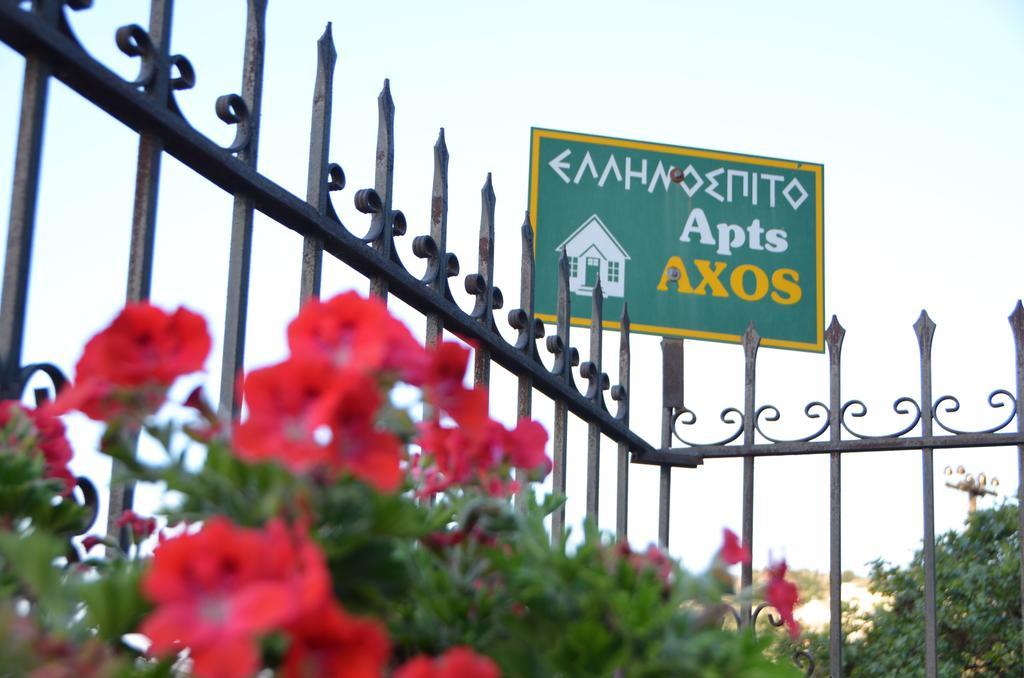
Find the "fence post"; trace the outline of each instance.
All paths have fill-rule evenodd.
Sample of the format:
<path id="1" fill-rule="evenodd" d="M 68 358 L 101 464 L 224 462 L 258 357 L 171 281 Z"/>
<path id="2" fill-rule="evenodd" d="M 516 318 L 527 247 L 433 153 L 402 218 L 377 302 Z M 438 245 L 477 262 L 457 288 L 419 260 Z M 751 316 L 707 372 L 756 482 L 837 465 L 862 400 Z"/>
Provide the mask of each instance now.
<path id="1" fill-rule="evenodd" d="M 615 416 L 627 426 L 629 423 L 630 375 L 630 321 L 628 313 L 628 306 L 624 301 L 620 325 L 619 374 L 619 383 L 611 392 L 612 398 L 619 402 L 619 408 Z M 630 450 L 628 444 L 620 442 L 617 446 L 617 483 L 616 536 L 619 541 L 628 540 L 628 515 Z"/>
<path id="2" fill-rule="evenodd" d="M 923 447 L 922 454 L 923 505 L 924 532 L 923 543 L 925 610 L 925 674 L 930 678 L 937 677 L 937 639 L 934 504 L 933 449 Z M 922 436 L 931 437 L 933 433 L 931 351 L 935 325 L 924 309 L 914 326 L 920 348 L 921 410 Z"/>
<path id="3" fill-rule="evenodd" d="M 581 375 L 590 382 L 586 396 L 599 407 L 603 408 L 603 392 L 607 385 L 608 378 L 602 371 L 603 329 L 602 325 L 603 307 L 603 294 L 599 278 L 592 292 L 592 303 L 590 333 L 590 360 L 581 366 Z M 600 453 L 601 435 L 600 426 L 593 422 L 588 422 L 586 500 L 586 516 L 598 525 L 600 478 Z"/>
<path id="4" fill-rule="evenodd" d="M 394 133 L 395 105 L 391 94 L 389 80 L 385 79 L 382 90 L 378 97 L 378 134 L 377 139 L 374 189 L 381 202 L 380 209 L 372 214 L 370 233 L 366 239 L 370 240 L 372 246 L 385 260 L 390 259 L 393 246 L 392 204 L 394 160 Z M 370 293 L 386 301 L 389 291 L 389 284 L 386 276 L 372 276 L 370 283 Z"/>
<path id="5" fill-rule="evenodd" d="M 340 168 L 329 165 L 329 152 L 333 94 L 333 78 L 337 55 L 333 40 L 331 23 L 329 21 L 324 32 L 317 42 L 317 68 L 312 109 L 306 201 L 322 215 L 327 215 L 328 192 L 333 188 L 341 189 L 345 183 Z M 303 248 L 300 287 L 300 304 L 311 298 L 320 297 L 322 275 L 323 240 L 315 235 L 308 235 L 303 238 Z M 340 181 L 329 180 L 329 173 L 337 174 Z"/>
<path id="6" fill-rule="evenodd" d="M 478 274 L 467 276 L 464 287 L 468 293 L 476 295 L 476 303 L 472 314 L 476 320 L 489 329 L 494 329 L 493 310 L 503 307 L 501 293 L 494 285 L 495 199 L 491 174 L 488 172 L 481 194 L 481 218 L 478 245 Z M 475 346 L 474 351 L 474 385 L 478 387 L 483 386 L 489 392 L 491 359 L 489 350 L 482 346 Z"/>
<path id="7" fill-rule="evenodd" d="M 547 349 L 556 355 L 552 373 L 567 384 L 572 384 L 572 367 L 578 363 L 578 353 L 570 344 L 570 329 L 571 305 L 569 287 L 568 258 L 563 248 L 558 263 L 557 334 L 547 338 Z M 556 398 L 554 404 L 552 492 L 564 497 L 566 490 L 568 404 L 560 398 Z M 565 533 L 565 504 L 553 511 L 551 526 L 551 538 L 553 544 L 560 545 Z"/>
<path id="8" fill-rule="evenodd" d="M 237 192 L 234 197 L 229 257 L 228 280 L 220 393 L 220 415 L 226 418 L 236 418 L 241 404 L 236 382 L 244 364 L 248 295 L 251 260 L 254 202 L 251 196 Z M 248 0 L 242 91 L 241 96 L 249 110 L 249 135 L 246 145 L 238 153 L 238 159 L 254 169 L 257 163 L 265 48 L 265 19 L 268 0 Z"/>
<path id="9" fill-rule="evenodd" d="M 843 671 L 842 657 L 843 647 L 843 637 L 841 603 L 841 453 L 830 452 L 830 597 L 829 658 L 831 678 L 841 678 Z M 830 442 L 837 443 L 841 440 L 841 352 L 845 331 L 834 314 L 825 334 L 829 357 L 829 422 Z"/>
<path id="10" fill-rule="evenodd" d="M 16 399 L 21 397 L 22 386 L 20 377 L 25 321 L 41 163 L 49 80 L 53 69 L 45 58 L 30 54 L 26 58 L 16 153 L 0 308 L 0 399 Z M 50 0 L 46 2 L 34 2 L 34 9 L 48 24 L 56 24 L 63 4 Z"/>
<path id="11" fill-rule="evenodd" d="M 677 410 L 683 407 L 684 397 L 684 339 L 664 338 L 661 343 L 663 362 L 663 396 L 661 445 L 664 450 L 671 447 L 674 421 Z M 672 467 L 668 465 L 660 465 L 658 503 L 659 507 L 658 524 L 658 541 L 661 548 L 668 549 L 670 524 Z"/>
<path id="12" fill-rule="evenodd" d="M 748 447 L 754 444 L 754 432 L 756 368 L 756 358 L 760 340 L 752 320 L 743 335 L 742 339 L 745 361 L 743 430 L 743 446 Z M 743 462 L 742 529 L 742 542 L 753 554 L 754 467 L 754 456 L 745 456 Z M 750 591 L 752 585 L 752 559 L 741 565 L 741 589 Z M 743 626 L 752 623 L 750 598 L 742 604 L 741 615 L 741 622 Z"/>
<path id="13" fill-rule="evenodd" d="M 151 293 L 157 210 L 163 146 L 161 138 L 155 134 L 145 131 L 140 134 L 129 254 L 126 299 L 129 303 L 149 300 Z M 154 50 L 153 59 L 155 63 L 149 82 L 145 84 L 145 91 L 163 106 L 167 103 L 170 92 L 170 69 L 172 65 L 169 53 L 173 5 L 172 0 L 153 0 L 151 5 L 148 38 Z M 116 484 L 112 481 L 108 492 L 107 535 L 117 536 L 120 546 L 126 553 L 130 542 L 129 528 L 125 526 L 118 527 L 117 523 L 124 510 L 131 509 L 134 503 L 135 483 Z M 121 473 L 121 463 L 112 459 L 111 479 Z M 133 451 L 137 445 L 138 436 L 134 436 Z"/>
<path id="14" fill-rule="evenodd" d="M 1017 432 L 1024 435 L 1024 307 L 1019 299 L 1016 306 L 1009 317 L 1015 348 L 1016 410 Z M 1021 568 L 1021 614 L 1024 621 L 1024 445 L 1017 445 L 1018 465 L 1018 534 Z M 1024 626 L 1022 626 L 1022 647 L 1024 647 Z"/>
<path id="15" fill-rule="evenodd" d="M 537 358 L 536 339 L 543 336 L 543 324 L 534 316 L 535 294 L 535 263 L 533 230 L 529 212 L 526 212 L 521 229 L 521 241 L 522 247 L 520 289 L 520 308 L 509 312 L 509 323 L 519 331 L 516 347 L 532 360 Z M 517 415 L 519 419 L 530 418 L 532 414 L 533 379 L 525 374 L 519 376 L 517 382 Z M 523 511 L 526 506 L 526 493 L 529 492 L 527 473 L 524 469 L 517 469 L 515 474 L 519 487 L 515 495 L 515 506 Z"/>

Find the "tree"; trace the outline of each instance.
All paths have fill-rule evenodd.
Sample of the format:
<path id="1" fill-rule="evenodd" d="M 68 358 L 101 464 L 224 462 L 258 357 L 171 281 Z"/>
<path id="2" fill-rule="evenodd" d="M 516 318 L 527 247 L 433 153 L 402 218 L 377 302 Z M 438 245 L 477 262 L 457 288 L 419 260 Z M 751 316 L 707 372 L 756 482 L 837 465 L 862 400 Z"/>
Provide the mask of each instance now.
<path id="1" fill-rule="evenodd" d="M 951 531 L 939 537 L 936 544 L 937 609 L 939 674 L 943 676 L 986 675 L 1021 675 L 1024 664 L 1022 657 L 1022 631 L 1020 583 L 1020 551 L 1017 504 L 1007 503 L 995 508 L 969 514 L 963 532 Z M 923 555 L 919 550 L 908 566 L 899 567 L 879 560 L 871 564 L 869 589 L 885 597 L 886 602 L 870 612 L 844 610 L 844 674 L 852 676 L 903 676 L 924 675 L 924 630 Z M 812 653 L 822 676 L 828 672 L 828 630 L 806 633 L 795 645 Z M 775 652 L 791 654 L 794 646 L 780 637 Z"/>

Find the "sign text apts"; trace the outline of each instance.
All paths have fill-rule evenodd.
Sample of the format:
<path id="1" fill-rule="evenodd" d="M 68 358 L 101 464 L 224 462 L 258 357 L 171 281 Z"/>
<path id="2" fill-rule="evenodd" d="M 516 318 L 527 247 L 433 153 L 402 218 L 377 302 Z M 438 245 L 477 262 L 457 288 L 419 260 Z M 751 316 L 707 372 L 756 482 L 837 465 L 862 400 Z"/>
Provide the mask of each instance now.
<path id="1" fill-rule="evenodd" d="M 571 292 L 588 297 L 599 280 L 611 307 L 628 300 L 634 328 L 649 333 L 737 341 L 749 320 L 754 320 L 766 344 L 813 351 L 823 349 L 822 172 L 821 165 L 536 129 L 532 138 L 531 211 L 535 218 L 538 270 L 555 275 L 553 264 L 564 248 L 569 260 Z M 553 297 L 538 279 L 538 309 L 542 317 L 553 315 Z M 573 314 L 577 323 L 585 322 L 590 306 L 577 303 Z"/>

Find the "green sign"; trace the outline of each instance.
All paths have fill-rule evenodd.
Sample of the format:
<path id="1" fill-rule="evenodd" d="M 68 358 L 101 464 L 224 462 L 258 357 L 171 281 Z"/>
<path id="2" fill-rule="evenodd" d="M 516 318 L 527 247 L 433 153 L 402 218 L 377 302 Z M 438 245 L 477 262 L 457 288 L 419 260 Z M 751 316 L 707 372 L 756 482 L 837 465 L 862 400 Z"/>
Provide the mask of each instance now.
<path id="1" fill-rule="evenodd" d="M 766 346 L 821 352 L 824 348 L 823 229 L 823 165 L 534 128 L 531 135 L 530 206 L 535 232 L 537 317 L 555 323 L 559 256 L 564 249 L 569 263 L 572 325 L 589 325 L 592 292 L 599 280 L 605 299 L 605 327 L 617 330 L 623 303 L 628 302 L 632 330 L 657 335 L 737 342 L 751 320 Z"/>

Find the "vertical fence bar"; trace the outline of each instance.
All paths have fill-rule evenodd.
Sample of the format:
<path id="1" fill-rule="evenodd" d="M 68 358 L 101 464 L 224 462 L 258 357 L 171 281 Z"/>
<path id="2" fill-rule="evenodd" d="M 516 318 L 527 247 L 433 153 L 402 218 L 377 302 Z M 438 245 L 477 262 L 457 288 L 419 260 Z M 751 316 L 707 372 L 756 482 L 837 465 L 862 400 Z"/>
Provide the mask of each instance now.
<path id="1" fill-rule="evenodd" d="M 684 395 L 684 339 L 665 339 L 661 342 L 663 362 L 663 398 L 661 444 L 662 448 L 671 448 L 673 420 L 678 409 L 683 407 Z M 658 541 L 661 548 L 668 549 L 670 524 L 672 467 L 665 465 L 659 468 L 658 525 Z"/>
<path id="2" fill-rule="evenodd" d="M 14 399 L 21 398 L 20 374 L 35 222 L 49 81 L 52 69 L 46 59 L 29 54 L 26 59 L 18 133 L 3 278 L 2 294 L 0 298 L 0 367 L 3 371 L 0 381 L 0 397 Z M 50 24 L 56 23 L 61 4 L 52 0 L 41 2 L 37 0 L 32 9 Z"/>
<path id="3" fill-rule="evenodd" d="M 534 311 L 535 293 L 535 268 L 533 231 L 529 213 L 527 211 L 521 229 L 522 252 L 521 261 L 520 296 L 520 315 L 513 325 L 519 327 L 520 339 L 517 343 L 517 347 L 532 359 L 536 356 L 536 328 L 544 326 L 535 323 Z M 519 376 L 517 382 L 517 415 L 518 419 L 531 418 L 532 412 L 533 380 L 526 374 Z M 515 496 L 515 506 L 521 510 L 526 508 L 526 494 L 529 490 L 528 473 L 522 469 L 516 469 L 516 476 L 519 486 Z M 510 315 L 510 323 L 517 314 L 514 310 Z"/>
<path id="4" fill-rule="evenodd" d="M 317 42 L 317 68 L 311 117 L 311 126 L 307 183 L 307 201 L 322 215 L 326 215 L 329 184 L 329 150 L 333 94 L 333 78 L 337 55 L 333 40 L 331 23 L 329 21 L 324 32 Z M 300 287 L 300 304 L 310 298 L 320 296 L 322 274 L 323 242 L 320 237 L 306 235 L 303 240 L 303 248 Z"/>
<path id="5" fill-rule="evenodd" d="M 394 159 L 394 128 L 395 108 L 390 89 L 389 80 L 385 79 L 383 87 L 378 99 L 378 130 L 375 167 L 375 191 L 381 199 L 381 209 L 372 215 L 371 223 L 372 247 L 385 259 L 390 259 L 393 245 L 392 218 L 392 202 Z M 386 276 L 373 276 L 370 281 L 370 293 L 386 300 L 390 288 Z"/>
<path id="6" fill-rule="evenodd" d="M 449 156 L 443 128 L 441 128 L 433 150 L 434 171 L 433 176 L 430 219 L 430 236 L 437 249 L 434 266 L 428 285 L 442 297 L 446 297 L 449 272 L 447 245 L 448 181 L 448 170 Z M 443 334 L 443 319 L 438 314 L 428 314 L 426 318 L 426 345 L 435 346 L 441 342 Z"/>
<path id="7" fill-rule="evenodd" d="M 841 678 L 843 670 L 842 658 L 843 646 L 843 636 L 841 606 L 841 583 L 842 579 L 841 556 L 841 453 L 830 452 L 830 571 L 829 580 L 830 602 L 829 650 L 830 674 L 831 678 Z M 841 352 L 845 331 L 834 314 L 825 334 L 829 357 L 829 420 L 830 442 L 837 443 L 841 441 Z"/>
<path id="8" fill-rule="evenodd" d="M 1024 434 L 1024 307 L 1019 299 L 1015 308 L 1009 317 L 1014 341 L 1015 353 L 1016 400 L 1016 417 L 1018 433 Z M 1018 445 L 1017 449 L 1018 471 L 1018 535 L 1021 569 L 1020 575 L 1021 605 L 1022 620 L 1024 620 L 1024 445 Z M 1022 647 L 1024 647 L 1024 627 L 1022 627 Z"/>
<path id="9" fill-rule="evenodd" d="M 596 405 L 603 404 L 603 381 L 606 377 L 602 372 L 602 347 L 603 330 L 602 326 L 603 306 L 603 294 L 599 278 L 592 292 L 592 304 L 590 334 L 590 360 L 582 366 L 581 375 L 589 379 L 590 384 L 587 395 Z M 599 425 L 591 422 L 588 426 L 586 502 L 586 516 L 597 524 L 599 509 L 600 462 L 600 452 L 601 434 Z"/>
<path id="10" fill-rule="evenodd" d="M 752 320 L 744 333 L 742 340 L 745 362 L 743 437 L 743 446 L 751 446 L 754 441 L 754 421 L 756 358 L 760 340 Z M 742 542 L 753 553 L 754 468 L 754 457 L 744 457 L 743 464 L 742 527 Z M 741 587 L 748 591 L 752 585 L 752 560 L 742 564 L 741 575 Z M 750 599 L 746 598 L 741 608 L 741 624 L 745 626 L 752 622 Z"/>
<path id="11" fill-rule="evenodd" d="M 568 261 L 564 248 L 560 255 L 558 266 L 559 280 L 557 304 L 557 334 L 547 339 L 547 349 L 556 355 L 552 373 L 562 380 L 571 383 L 572 379 L 571 368 L 578 360 L 576 352 L 570 345 L 570 328 L 569 321 L 571 309 L 570 303 Z M 552 492 L 563 497 L 566 491 L 567 441 L 568 409 L 566 402 L 556 398 L 554 403 Z M 552 513 L 551 536 L 553 544 L 560 544 L 565 532 L 565 508 L 564 504 Z"/>
<path id="12" fill-rule="evenodd" d="M 139 144 L 129 258 L 126 298 L 128 302 L 142 301 L 150 298 L 156 224 L 156 218 L 163 143 L 157 135 L 149 132 L 141 132 Z M 162 105 L 168 101 L 170 68 L 168 60 L 172 18 L 172 0 L 153 0 L 151 4 L 149 34 L 153 44 L 157 66 L 154 71 L 152 80 L 147 87 L 147 93 Z"/>
<path id="13" fill-rule="evenodd" d="M 251 258 L 254 200 L 245 194 L 236 194 L 234 198 L 229 258 L 228 279 L 220 393 L 220 414 L 224 417 L 236 418 L 240 407 L 240 395 L 237 391 L 236 380 L 244 364 L 244 357 Z M 250 133 L 246 146 L 238 152 L 238 159 L 255 169 L 257 163 L 265 49 L 265 23 L 267 0 L 248 0 L 242 88 L 241 95 L 249 110 Z"/>
<path id="14" fill-rule="evenodd" d="M 151 293 L 156 223 L 163 142 L 156 134 L 142 131 L 139 142 L 126 289 L 126 302 L 136 302 L 149 300 Z M 173 5 L 172 0 L 152 0 L 148 33 L 153 45 L 156 67 L 146 90 L 161 106 L 167 103 L 169 94 L 170 72 L 169 52 Z M 109 490 L 106 534 L 118 537 L 122 550 L 126 551 L 129 544 L 129 527 L 116 524 L 123 511 L 133 507 L 135 486 L 132 482 L 114 483 L 112 479 L 120 473 L 121 465 L 117 460 L 112 460 L 111 484 Z"/>
<path id="15" fill-rule="evenodd" d="M 479 321 L 489 328 L 493 327 L 493 310 L 500 307 L 501 303 L 496 303 L 499 293 L 493 285 L 494 279 L 494 227 L 496 201 L 492 183 L 491 173 L 488 173 L 485 183 L 481 191 L 481 217 L 479 237 L 479 266 L 477 275 L 466 277 L 466 291 L 477 296 L 477 302 L 473 314 Z M 474 348 L 474 385 L 489 390 L 491 360 L 489 351 L 481 345 Z"/>
<path id="16" fill-rule="evenodd" d="M 922 452 L 924 541 L 923 546 L 925 609 L 925 674 L 930 678 L 937 677 L 937 629 L 934 512 L 934 485 L 933 452 L 932 448 L 924 448 Z M 936 325 L 923 310 L 914 327 L 920 350 L 921 396 L 921 413 L 922 435 L 929 438 L 933 433 L 932 380 L 931 359 L 932 341 Z"/>
<path id="17" fill-rule="evenodd" d="M 619 372 L 619 381 L 617 389 L 613 389 L 612 397 L 620 403 L 619 410 L 616 415 L 625 425 L 629 426 L 630 372 L 630 323 L 627 304 L 624 302 L 620 325 Z M 616 536 L 619 541 L 627 541 L 628 535 L 629 464 L 629 446 L 621 442 L 617 444 Z"/>

